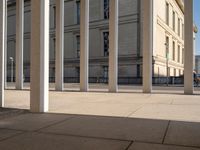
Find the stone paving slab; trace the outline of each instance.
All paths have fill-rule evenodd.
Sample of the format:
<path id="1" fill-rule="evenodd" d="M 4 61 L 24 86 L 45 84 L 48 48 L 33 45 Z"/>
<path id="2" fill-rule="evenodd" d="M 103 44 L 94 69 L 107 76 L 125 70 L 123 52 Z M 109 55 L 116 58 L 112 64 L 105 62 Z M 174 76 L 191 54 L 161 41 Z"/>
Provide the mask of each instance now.
<path id="1" fill-rule="evenodd" d="M 132 144 L 132 146 L 127 150 L 200 150 L 199 148 L 187 147 L 180 146 L 170 145 L 153 144 L 145 143 L 136 143 L 138 142 Z"/>
<path id="2" fill-rule="evenodd" d="M 165 91 L 162 95 L 159 91 L 158 94 L 144 94 L 140 92 L 134 92 L 134 89 L 132 92 L 120 93 L 96 92 L 90 92 L 86 93 L 82 92 L 68 92 L 70 91 L 60 92 L 50 91 L 49 95 L 50 99 L 50 112 L 57 113 L 76 114 L 89 115 L 112 116 L 125 117 L 142 118 L 157 119 L 166 120 L 189 121 L 200 121 L 200 106 L 199 95 L 189 95 L 165 93 L 167 92 Z M 30 91 L 5 90 L 5 106 L 12 108 L 29 109 L 30 103 Z M 163 90 L 169 90 L 171 88 L 175 93 L 180 90 L 179 87 L 157 87 Z M 127 86 L 133 89 L 139 87 L 131 86 Z M 122 88 L 120 85 L 120 89 Z"/>
<path id="3" fill-rule="evenodd" d="M 14 109 L 4 108 L 0 108 L 0 120 L 3 119 L 17 116 L 18 115 L 23 114 L 29 112 L 26 110 Z"/>
<path id="4" fill-rule="evenodd" d="M 13 129 L 19 130 L 32 131 L 37 130 L 50 125 L 58 122 L 63 121 L 72 117 L 72 115 L 65 115 L 47 114 L 37 114 L 27 113 L 29 114 L 25 114 L 21 115 L 11 118 L 0 120 L 0 128 Z"/>
<path id="5" fill-rule="evenodd" d="M 30 133 L 26 133 L 16 137 L 8 139 L 8 140 L 0 142 L 0 149 L 3 150 L 126 150 L 130 143 L 131 142 L 125 141 L 108 140 L 102 139 L 96 139 L 80 137 L 66 136 L 56 135 L 46 134 Z"/>
<path id="6" fill-rule="evenodd" d="M 200 106 L 198 105 L 173 105 L 155 104 L 147 104 L 133 114 L 132 113 L 131 117 L 136 118 L 141 118 L 158 119 L 175 120 L 179 121 L 183 121 L 200 122 Z"/>
<path id="7" fill-rule="evenodd" d="M 65 105 L 57 107 L 51 107 L 49 111 L 53 113 L 58 113 L 58 110 L 63 113 L 70 114 L 90 115 L 93 114 L 91 115 L 107 116 L 126 117 L 133 113 L 133 112 L 139 110 L 137 109 L 141 108 L 142 104 L 119 104 L 117 103 L 113 104 L 99 103 L 101 104 L 93 103 L 77 103 L 75 104 Z"/>
<path id="8" fill-rule="evenodd" d="M 134 140 L 151 142 L 160 143 L 164 140 L 163 139 L 166 129 L 167 129 L 168 121 L 150 120 L 144 119 L 122 118 L 109 117 L 91 116 L 79 116 L 81 117 L 76 117 L 69 120 L 44 129 L 40 131 L 42 132 L 46 132 L 60 134 L 75 135 L 91 137 L 108 138 L 113 139 Z"/>
<path id="9" fill-rule="evenodd" d="M 188 122 L 182 122 L 172 121 L 169 126 L 169 128 L 164 142 L 167 144 L 174 144 L 188 146 L 192 146 L 199 147 L 200 149 L 200 123 Z"/>
<path id="10" fill-rule="evenodd" d="M 3 140 L 7 139 L 8 138 L 19 134 L 23 132 L 15 130 L 1 129 L 0 129 L 0 141 Z"/>

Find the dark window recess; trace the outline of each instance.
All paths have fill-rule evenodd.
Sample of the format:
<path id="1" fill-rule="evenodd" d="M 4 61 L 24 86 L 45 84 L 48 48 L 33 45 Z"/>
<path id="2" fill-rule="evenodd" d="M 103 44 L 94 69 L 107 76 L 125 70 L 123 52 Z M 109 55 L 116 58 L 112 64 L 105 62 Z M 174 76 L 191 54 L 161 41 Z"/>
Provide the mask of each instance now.
<path id="1" fill-rule="evenodd" d="M 80 0 L 78 0 L 76 1 L 77 13 L 77 24 L 80 24 Z"/>
<path id="2" fill-rule="evenodd" d="M 109 54 L 109 32 L 103 32 L 104 48 L 104 56 L 108 56 Z"/>
<path id="3" fill-rule="evenodd" d="M 79 59 L 80 55 L 80 35 L 78 35 L 76 36 L 77 48 L 77 56 Z"/>
<path id="4" fill-rule="evenodd" d="M 140 77 L 141 72 L 140 67 L 139 63 L 138 65 L 137 63 L 137 77 Z"/>
<path id="5" fill-rule="evenodd" d="M 109 19 L 109 0 L 104 0 L 104 19 Z"/>

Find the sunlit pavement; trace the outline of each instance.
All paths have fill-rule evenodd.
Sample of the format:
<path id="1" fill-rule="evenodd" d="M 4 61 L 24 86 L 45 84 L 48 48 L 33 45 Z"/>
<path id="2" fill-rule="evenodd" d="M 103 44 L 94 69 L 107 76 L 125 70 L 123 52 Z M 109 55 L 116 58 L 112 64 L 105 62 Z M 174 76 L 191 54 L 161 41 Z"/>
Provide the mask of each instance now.
<path id="1" fill-rule="evenodd" d="M 43 114 L 33 114 L 28 111 L 22 109 L 29 109 L 30 100 L 29 95 L 28 85 L 25 85 L 25 90 L 21 91 L 15 91 L 13 85 L 8 85 L 8 90 L 5 91 L 5 107 L 13 109 L 4 109 L 0 110 L 0 149 L 5 150 L 42 150 L 46 149 L 51 150 L 140 150 L 200 150 L 200 89 L 196 88 L 195 95 L 183 95 L 183 89 L 182 85 L 169 87 L 163 86 L 154 86 L 153 94 L 143 94 L 140 86 L 119 86 L 119 93 L 109 93 L 105 84 L 91 84 L 89 93 L 78 92 L 78 84 L 66 84 L 64 92 L 55 92 L 52 84 L 50 84 L 50 91 L 49 96 L 50 100 L 49 113 Z"/>

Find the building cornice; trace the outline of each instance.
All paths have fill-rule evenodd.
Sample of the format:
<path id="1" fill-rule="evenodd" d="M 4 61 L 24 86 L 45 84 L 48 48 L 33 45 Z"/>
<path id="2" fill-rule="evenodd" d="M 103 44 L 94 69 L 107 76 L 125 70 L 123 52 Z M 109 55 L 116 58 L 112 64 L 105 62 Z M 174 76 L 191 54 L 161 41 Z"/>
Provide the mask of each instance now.
<path id="1" fill-rule="evenodd" d="M 183 13 L 184 13 L 184 0 L 176 0 L 176 1 L 180 8 Z"/>

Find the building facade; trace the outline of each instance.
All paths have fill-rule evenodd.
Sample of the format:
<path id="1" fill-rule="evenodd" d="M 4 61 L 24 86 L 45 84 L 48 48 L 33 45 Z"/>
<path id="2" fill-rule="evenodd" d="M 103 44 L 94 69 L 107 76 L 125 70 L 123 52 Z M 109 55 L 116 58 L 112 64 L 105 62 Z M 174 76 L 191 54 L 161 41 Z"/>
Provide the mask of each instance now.
<path id="1" fill-rule="evenodd" d="M 16 62 L 16 89 L 23 89 L 24 63 L 23 58 L 24 44 L 24 17 L 31 18 L 30 47 L 30 76 L 31 80 L 30 89 L 30 110 L 33 112 L 47 112 L 49 108 L 49 54 L 50 40 L 50 17 L 53 18 L 50 14 L 49 8 L 50 5 L 49 0 L 31 0 L 31 15 L 28 16 L 24 15 L 24 0 L 16 0 L 16 52 L 15 50 L 16 60 L 13 57 L 9 57 L 9 53 L 7 51 L 7 33 L 11 31 L 11 27 L 7 30 L 9 22 L 7 17 L 7 0 L 2 0 L 0 3 L 0 79 L 0 107 L 4 107 L 5 74 L 7 75 L 5 67 L 5 59 L 13 60 L 11 64 L 13 68 L 15 60 Z M 162 6 L 166 9 L 165 17 L 165 22 L 176 34 L 176 18 L 178 18 L 178 36 L 180 36 L 180 25 L 181 19 L 175 16 L 177 11 L 169 11 L 169 1 L 163 3 L 164 5 L 159 5 L 161 1 L 155 0 L 140 0 L 141 5 L 139 14 L 140 34 L 139 40 L 140 48 L 140 54 L 142 54 L 142 77 L 143 93 L 152 93 L 152 75 L 155 74 L 154 69 L 154 57 L 158 50 L 158 45 L 163 43 L 158 41 L 159 39 L 166 39 L 164 43 L 167 47 L 165 51 L 168 62 L 170 50 L 168 50 L 170 46 L 166 33 L 163 38 L 162 38 L 157 35 L 158 31 L 158 16 L 162 16 L 160 12 L 156 11 Z M 184 94 L 193 94 L 194 92 L 193 80 L 194 58 L 194 41 L 193 0 L 187 1 L 176 0 L 179 7 L 184 13 L 184 23 L 183 27 L 184 31 L 184 54 L 184 81 Z M 108 53 L 109 57 L 109 69 L 108 92 L 118 92 L 118 63 L 118 49 L 119 41 L 118 37 L 119 29 L 119 6 L 121 7 L 123 3 L 119 4 L 119 0 L 110 0 L 110 6 L 105 9 L 109 8 L 109 15 L 105 12 L 105 16 L 109 16 L 109 45 Z M 81 0 L 80 3 L 80 79 L 80 91 L 85 92 L 89 90 L 88 82 L 89 74 L 89 52 L 90 42 L 89 37 L 90 31 L 89 29 L 91 24 L 89 10 L 92 5 L 91 5 L 89 0 Z M 55 90 L 60 91 L 64 90 L 63 81 L 63 53 L 65 40 L 64 39 L 64 21 L 65 23 L 64 10 L 65 4 L 63 0 L 56 0 L 56 27 L 56 60 L 56 75 Z M 171 27 L 168 17 L 168 12 L 172 12 L 173 19 Z M 169 63 L 166 67 L 166 70 L 168 70 Z M 108 33 L 104 33 L 106 38 Z"/>
<path id="2" fill-rule="evenodd" d="M 153 51 L 153 77 L 158 78 L 174 76 L 176 77 L 183 74 L 184 52 L 184 16 L 181 2 L 174 0 L 156 0 L 156 7 L 158 8 L 156 12 L 156 26 L 154 36 L 156 37 L 155 44 Z M 141 24 L 142 20 L 141 15 L 141 4 L 140 0 L 119 0 L 119 55 L 118 73 L 119 83 L 141 83 L 142 73 L 142 62 L 143 54 L 141 48 L 142 39 L 141 34 Z M 109 41 L 109 0 L 90 0 L 90 11 L 89 50 L 89 78 L 90 82 L 108 82 L 108 71 Z M 79 82 L 80 68 L 80 0 L 65 0 L 64 6 L 65 9 L 64 32 L 64 82 Z M 8 81 L 15 77 L 15 54 L 16 12 L 16 4 L 13 0 L 8 2 L 8 23 L 7 52 L 7 73 Z M 30 7 L 30 0 L 25 1 L 24 28 L 24 77 L 26 81 L 29 81 L 30 75 L 30 34 L 31 22 L 30 18 L 31 14 Z M 52 0 L 50 4 L 50 67 L 49 73 L 51 82 L 55 80 L 55 46 L 56 40 L 55 35 L 56 19 L 56 12 L 55 1 Z"/>
<path id="3" fill-rule="evenodd" d="M 200 74 L 200 55 L 196 55 L 195 58 L 195 70 L 197 74 Z"/>

